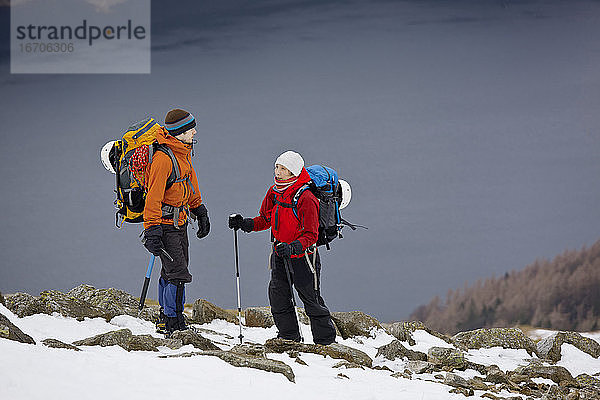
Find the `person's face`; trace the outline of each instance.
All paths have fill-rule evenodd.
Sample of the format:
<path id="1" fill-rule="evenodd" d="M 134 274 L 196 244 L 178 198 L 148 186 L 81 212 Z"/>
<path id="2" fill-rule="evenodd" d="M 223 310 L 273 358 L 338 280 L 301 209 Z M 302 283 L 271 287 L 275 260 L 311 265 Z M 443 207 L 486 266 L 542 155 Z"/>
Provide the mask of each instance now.
<path id="1" fill-rule="evenodd" d="M 274 173 L 276 178 L 282 180 L 288 179 L 294 176 L 287 168 L 279 164 L 275 165 Z"/>
<path id="2" fill-rule="evenodd" d="M 189 144 L 191 144 L 194 136 L 196 133 L 196 129 L 194 128 L 192 128 L 181 134 L 177 136 L 178 139 L 184 143 Z"/>

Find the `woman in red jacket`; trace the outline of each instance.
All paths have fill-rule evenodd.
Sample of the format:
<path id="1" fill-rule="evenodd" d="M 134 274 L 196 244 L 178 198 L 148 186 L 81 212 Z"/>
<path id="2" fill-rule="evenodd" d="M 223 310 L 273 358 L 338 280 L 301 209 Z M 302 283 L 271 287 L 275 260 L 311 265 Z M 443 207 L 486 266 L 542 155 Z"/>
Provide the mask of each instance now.
<path id="1" fill-rule="evenodd" d="M 252 218 L 244 218 L 239 214 L 229 217 L 229 228 L 234 229 L 241 229 L 246 232 L 266 230 L 270 228 L 274 239 L 273 248 L 270 261 L 271 275 L 269 286 L 269 299 L 274 320 L 279 332 L 278 337 L 289 340 L 300 341 L 299 327 L 292 301 L 291 285 L 286 272 L 285 262 L 288 258 L 291 269 L 290 279 L 304 305 L 310 321 L 314 343 L 327 345 L 335 341 L 336 334 L 329 310 L 320 294 L 320 258 L 316 248 L 319 223 L 319 202 L 310 190 L 305 190 L 299 195 L 295 211 L 292 203 L 296 192 L 311 180 L 304 166 L 304 161 L 298 153 L 291 151 L 286 151 L 275 160 L 274 185 L 270 187 L 262 203 L 258 217 Z"/>

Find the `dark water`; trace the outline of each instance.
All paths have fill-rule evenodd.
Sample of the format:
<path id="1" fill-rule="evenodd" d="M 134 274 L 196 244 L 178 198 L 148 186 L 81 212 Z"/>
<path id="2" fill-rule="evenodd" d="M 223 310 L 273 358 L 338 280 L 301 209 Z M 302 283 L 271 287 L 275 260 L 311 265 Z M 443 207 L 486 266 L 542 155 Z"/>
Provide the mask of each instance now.
<path id="1" fill-rule="evenodd" d="M 1 120 L 4 124 L 0 163 L 3 178 L 0 291 L 35 293 L 47 288 L 67 290 L 83 281 L 99 287 L 117 287 L 138 295 L 149 257 L 137 240 L 140 227 L 114 228 L 112 176 L 105 172 L 97 158 L 100 147 L 133 121 L 149 114 L 161 119 L 175 105 L 189 109 L 199 118 L 199 140 L 194 161 L 212 224 L 212 234 L 203 241 L 191 240 L 193 282 L 188 288 L 188 299 L 205 298 L 227 308 L 236 305 L 232 233 L 224 225 L 232 211 L 254 216 L 271 181 L 273 159 L 288 148 L 301 152 L 308 164 L 324 163 L 333 167 L 353 186 L 353 199 L 343 216 L 370 229 L 348 233 L 323 255 L 323 295 L 332 310 L 360 309 L 386 321 L 404 318 L 418 305 L 469 282 L 523 267 L 538 257 L 552 257 L 566 249 L 593 243 L 600 237 L 599 221 L 600 79 L 600 45 L 597 40 L 600 5 L 596 2 L 427 2 L 261 3 L 215 8 L 191 3 L 189 13 L 153 8 L 152 75 L 9 75 L 7 61 L 3 64 Z M 266 305 L 268 233 L 242 234 L 240 241 L 242 305 Z"/>

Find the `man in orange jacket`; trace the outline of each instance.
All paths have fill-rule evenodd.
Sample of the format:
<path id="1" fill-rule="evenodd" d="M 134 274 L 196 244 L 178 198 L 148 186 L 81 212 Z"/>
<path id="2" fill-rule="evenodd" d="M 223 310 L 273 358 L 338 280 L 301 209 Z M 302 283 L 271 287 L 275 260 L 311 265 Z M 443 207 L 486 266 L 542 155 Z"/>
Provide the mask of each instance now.
<path id="1" fill-rule="evenodd" d="M 165 128 L 156 135 L 158 143 L 169 146 L 176 158 L 181 178 L 167 188 L 166 184 L 174 166 L 169 156 L 161 151 L 155 152 L 149 169 L 148 188 L 144 212 L 144 246 L 153 254 L 161 258 L 161 277 L 159 281 L 159 303 L 162 311 L 159 322 L 165 324 L 167 332 L 186 329 L 183 311 L 185 300 L 185 284 L 193 280 L 188 268 L 189 262 L 187 224 L 189 213 L 193 214 L 198 220 L 197 238 L 202 238 L 208 235 L 210 226 L 207 210 L 202 200 L 195 171 L 191 162 L 191 152 L 194 140 L 196 122 L 192 114 L 182 109 L 173 109 L 167 113 L 165 120 Z"/>

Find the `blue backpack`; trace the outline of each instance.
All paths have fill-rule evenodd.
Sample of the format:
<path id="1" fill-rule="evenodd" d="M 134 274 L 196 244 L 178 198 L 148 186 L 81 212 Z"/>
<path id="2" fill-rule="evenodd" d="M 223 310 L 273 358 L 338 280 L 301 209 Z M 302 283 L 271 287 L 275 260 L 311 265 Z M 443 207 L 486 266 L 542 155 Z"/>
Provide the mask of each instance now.
<path id="1" fill-rule="evenodd" d="M 317 246 L 325 245 L 328 250 L 330 249 L 329 243 L 338 237 L 342 238 L 341 230 L 344 226 L 348 226 L 354 231 L 358 225 L 353 225 L 342 218 L 339 209 L 342 199 L 342 195 L 337 172 L 332 168 L 320 165 L 313 165 L 306 168 L 308 173 L 311 178 L 310 182 L 302 186 L 296 193 L 292 201 L 292 209 L 297 218 L 297 205 L 300 195 L 306 190 L 310 190 L 319 201 L 319 226 Z"/>

